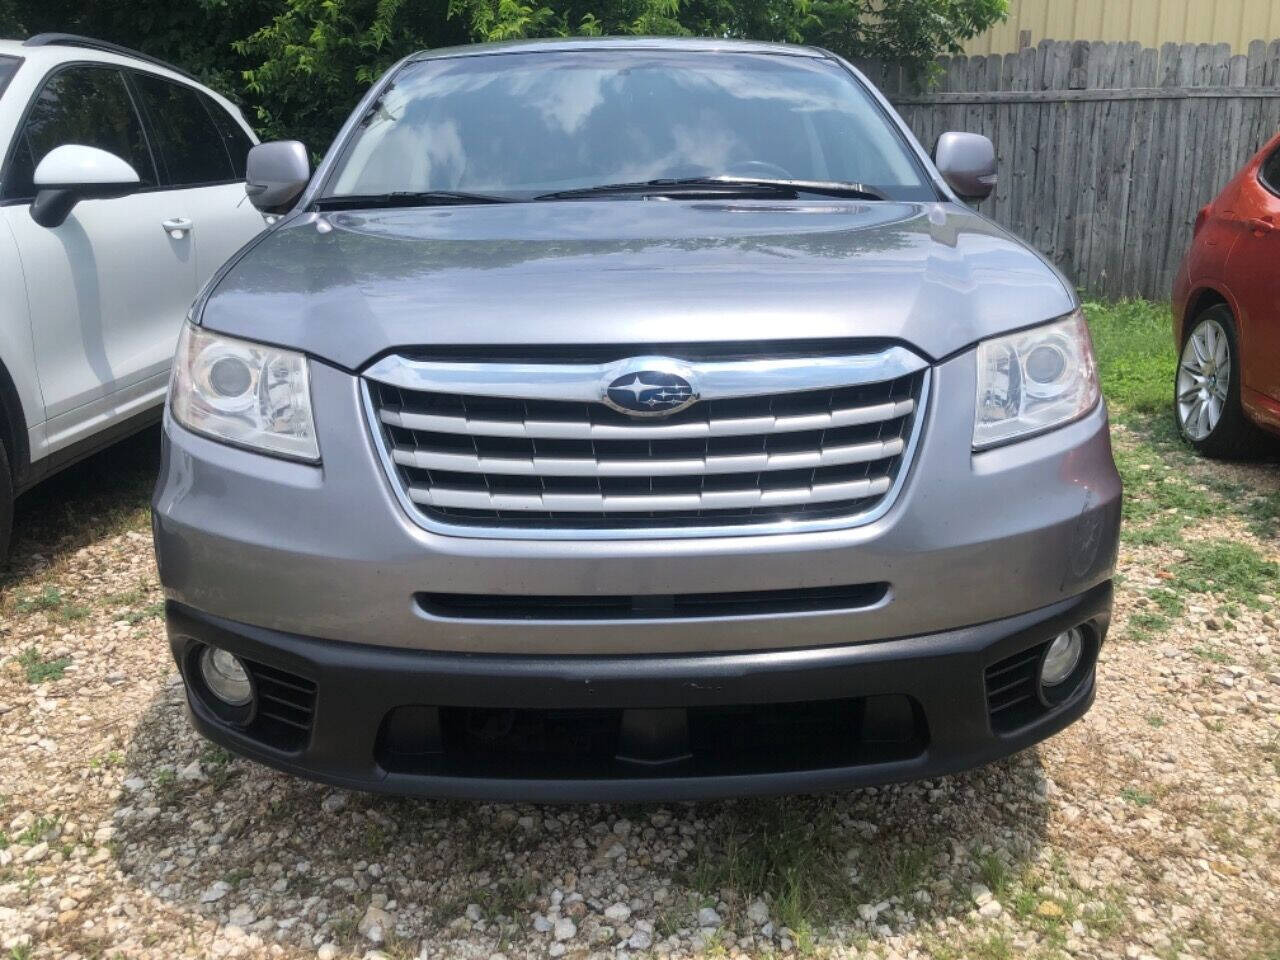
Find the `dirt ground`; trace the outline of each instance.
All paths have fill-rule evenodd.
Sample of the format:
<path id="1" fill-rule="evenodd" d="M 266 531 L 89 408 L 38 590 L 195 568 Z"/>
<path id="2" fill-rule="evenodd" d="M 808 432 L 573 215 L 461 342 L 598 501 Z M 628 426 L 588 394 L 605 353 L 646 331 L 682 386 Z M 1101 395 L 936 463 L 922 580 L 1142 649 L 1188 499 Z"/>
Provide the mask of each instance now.
<path id="1" fill-rule="evenodd" d="M 1229 958 L 1280 958 L 1280 633 L 1275 602 L 1280 543 L 1238 491 L 1280 492 L 1278 465 L 1226 467 L 1228 486 L 1202 485 L 1183 459 L 1122 428 L 1116 433 L 1135 510 L 1122 552 L 1115 624 L 1102 656 L 1097 703 L 1085 719 L 1037 748 L 970 774 L 878 790 L 764 801 L 657 806 L 537 807 L 411 801 L 343 793 L 285 777 L 212 748 L 190 731 L 165 637 L 145 499 L 157 462 L 154 431 L 88 461 L 22 499 L 13 557 L 0 594 L 0 958 L 407 957 L 455 958 L 707 956 Z M 1186 487 L 1187 500 L 1159 498 Z"/>

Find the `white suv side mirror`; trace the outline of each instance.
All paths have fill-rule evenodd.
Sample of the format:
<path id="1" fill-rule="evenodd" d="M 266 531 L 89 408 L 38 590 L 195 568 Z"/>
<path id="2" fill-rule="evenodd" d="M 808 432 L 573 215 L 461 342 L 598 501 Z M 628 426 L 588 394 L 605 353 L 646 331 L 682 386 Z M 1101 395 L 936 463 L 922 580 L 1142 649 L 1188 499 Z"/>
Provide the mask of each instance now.
<path id="1" fill-rule="evenodd" d="M 30 210 L 32 218 L 43 227 L 53 228 L 62 224 L 77 202 L 86 199 L 107 199 L 125 196 L 137 190 L 141 180 L 132 166 L 122 159 L 104 150 L 79 144 L 66 144 L 53 149 L 39 162 L 32 179 L 38 191 Z"/>

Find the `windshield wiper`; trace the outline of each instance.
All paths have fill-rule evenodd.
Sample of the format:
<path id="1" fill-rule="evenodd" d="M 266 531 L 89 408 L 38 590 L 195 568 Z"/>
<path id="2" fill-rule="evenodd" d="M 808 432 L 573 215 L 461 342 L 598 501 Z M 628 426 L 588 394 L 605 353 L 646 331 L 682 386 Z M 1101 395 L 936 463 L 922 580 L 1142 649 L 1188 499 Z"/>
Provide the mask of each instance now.
<path id="1" fill-rule="evenodd" d="M 627 194 L 647 195 L 675 194 L 686 195 L 726 195 L 749 194 L 794 196 L 801 193 L 875 200 L 886 200 L 886 196 L 876 189 L 863 184 L 851 182 L 718 176 L 714 177 L 664 178 L 645 181 L 608 184 L 563 190 L 536 196 L 536 200 L 568 199 Z"/>
<path id="2" fill-rule="evenodd" d="M 513 198 L 484 194 L 455 191 L 398 191 L 378 194 L 357 194 L 335 195 L 319 198 L 313 204 L 317 210 L 333 210 L 475 204 L 486 204 L 516 202 Z"/>

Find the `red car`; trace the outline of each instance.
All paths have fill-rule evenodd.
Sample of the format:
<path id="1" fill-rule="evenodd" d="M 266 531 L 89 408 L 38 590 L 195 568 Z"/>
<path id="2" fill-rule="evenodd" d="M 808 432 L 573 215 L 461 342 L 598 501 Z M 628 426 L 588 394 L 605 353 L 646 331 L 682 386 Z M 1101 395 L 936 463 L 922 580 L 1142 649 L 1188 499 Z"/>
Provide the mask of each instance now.
<path id="1" fill-rule="evenodd" d="M 1193 242 L 1173 288 L 1174 335 L 1181 354 L 1175 380 L 1175 413 L 1183 436 L 1200 452 L 1211 456 L 1242 457 L 1260 452 L 1267 440 L 1262 431 L 1280 435 L 1280 138 L 1268 143 L 1197 217 Z"/>

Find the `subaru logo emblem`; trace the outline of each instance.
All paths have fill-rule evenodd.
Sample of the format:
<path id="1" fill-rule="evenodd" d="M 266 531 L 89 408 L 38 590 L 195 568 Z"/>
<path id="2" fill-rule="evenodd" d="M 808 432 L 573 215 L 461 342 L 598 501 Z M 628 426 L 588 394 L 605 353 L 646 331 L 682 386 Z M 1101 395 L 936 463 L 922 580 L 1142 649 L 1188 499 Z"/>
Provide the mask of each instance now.
<path id="1" fill-rule="evenodd" d="M 659 417 L 671 415 L 687 408 L 698 400 L 698 394 L 691 379 L 692 373 L 679 362 L 658 358 L 637 358 L 613 366 L 601 392 L 601 399 L 608 407 L 632 416 L 643 417 Z"/>

